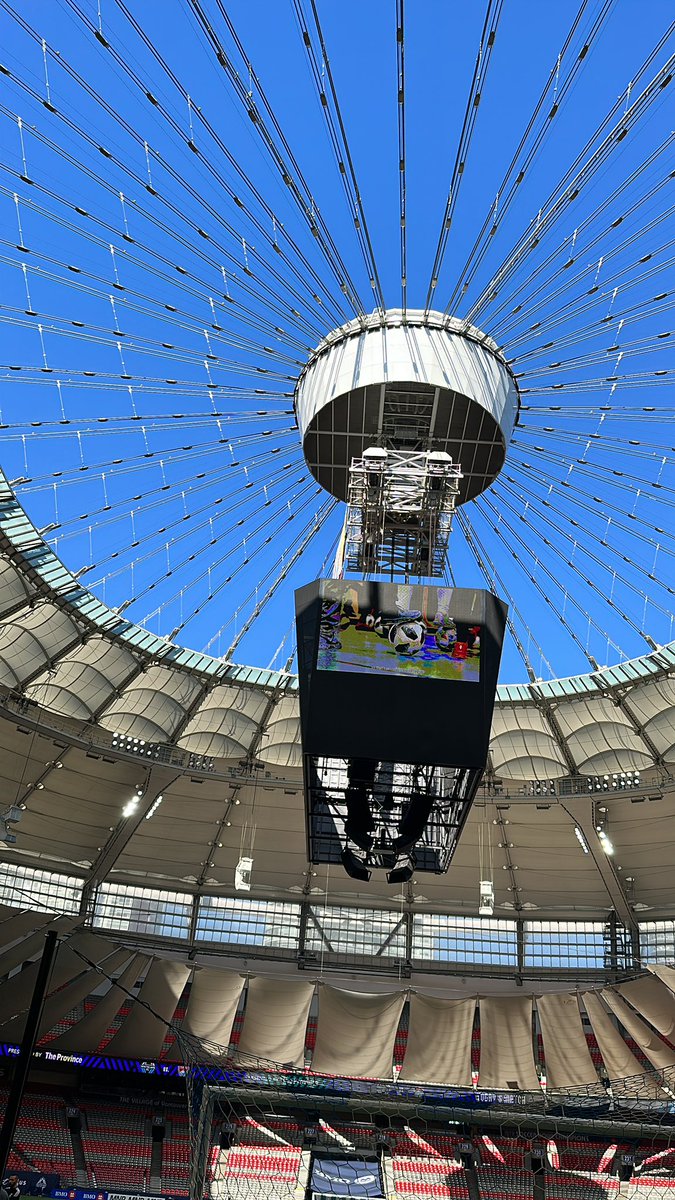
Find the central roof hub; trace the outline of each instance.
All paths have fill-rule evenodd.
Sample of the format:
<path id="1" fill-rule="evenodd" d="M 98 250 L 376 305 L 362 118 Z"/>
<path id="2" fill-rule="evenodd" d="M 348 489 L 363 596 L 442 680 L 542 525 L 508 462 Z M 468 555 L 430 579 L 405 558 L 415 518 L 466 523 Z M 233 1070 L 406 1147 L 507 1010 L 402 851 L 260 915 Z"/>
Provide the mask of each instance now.
<path id="1" fill-rule="evenodd" d="M 306 460 L 312 474 L 327 491 L 342 500 L 348 500 L 350 464 L 372 446 L 399 451 L 437 451 L 449 454 L 462 473 L 458 503 L 469 501 L 490 486 L 502 468 L 518 410 L 519 397 L 516 381 L 494 342 L 480 330 L 437 312 L 391 310 L 349 323 L 331 332 L 318 346 L 300 376 L 295 393 L 295 406 Z"/>

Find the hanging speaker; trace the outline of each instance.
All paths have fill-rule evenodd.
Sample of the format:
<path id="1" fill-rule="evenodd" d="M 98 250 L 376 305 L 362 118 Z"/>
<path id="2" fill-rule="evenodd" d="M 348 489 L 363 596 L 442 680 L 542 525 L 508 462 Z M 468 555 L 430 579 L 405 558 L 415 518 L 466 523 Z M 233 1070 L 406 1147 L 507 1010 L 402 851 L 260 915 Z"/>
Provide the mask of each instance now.
<path id="1" fill-rule="evenodd" d="M 352 758 L 348 760 L 347 772 L 349 785 L 360 788 L 373 790 L 378 763 L 376 759 L 356 758 Z"/>
<path id="2" fill-rule="evenodd" d="M 361 785 L 350 785 L 345 792 L 345 800 L 347 815 L 345 826 L 345 832 L 348 838 L 362 850 L 367 851 L 371 849 L 373 844 L 372 832 L 374 828 L 374 820 L 371 812 L 365 787 Z"/>
<path id="3" fill-rule="evenodd" d="M 387 873 L 387 879 L 388 883 L 393 884 L 406 883 L 412 878 L 415 868 L 415 863 L 412 856 L 408 856 L 400 863 Z"/>
<path id="4" fill-rule="evenodd" d="M 350 877 L 367 883 L 371 877 L 371 872 L 366 866 L 364 860 L 359 858 L 349 847 L 345 847 L 342 851 L 341 856 L 341 862 L 346 872 Z"/>
<path id="5" fill-rule="evenodd" d="M 421 838 L 426 827 L 434 802 L 434 796 L 426 793 L 412 792 L 399 827 L 399 835 L 392 841 L 395 849 L 402 851 L 411 849 Z"/>

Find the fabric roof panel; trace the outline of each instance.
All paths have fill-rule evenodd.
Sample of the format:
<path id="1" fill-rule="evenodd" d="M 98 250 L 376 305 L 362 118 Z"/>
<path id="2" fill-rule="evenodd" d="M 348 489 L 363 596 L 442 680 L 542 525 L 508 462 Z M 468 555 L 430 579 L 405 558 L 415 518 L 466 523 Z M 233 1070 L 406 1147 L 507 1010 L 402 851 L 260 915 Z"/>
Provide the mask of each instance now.
<path id="1" fill-rule="evenodd" d="M 50 1042 L 51 1049 L 67 1052 L 95 1052 L 99 1047 L 114 1019 L 122 1006 L 128 1000 L 128 993 L 135 985 L 151 960 L 148 956 L 136 954 L 104 995 L 99 998 L 95 1006 L 69 1029 Z"/>
<path id="2" fill-rule="evenodd" d="M 618 992 L 611 988 L 605 988 L 602 992 L 603 998 L 611 1009 L 619 1019 L 629 1035 L 633 1038 L 654 1068 L 659 1069 L 675 1066 L 675 1050 L 665 1044 L 633 1011 Z"/>
<path id="3" fill-rule="evenodd" d="M 315 1048 L 312 1060 L 312 1070 L 321 1074 L 340 1074 L 387 1079 L 392 1078 L 394 1042 L 405 998 L 405 993 L 366 994 L 343 990 L 322 983 L 319 989 L 319 1008 Z"/>
<path id="4" fill-rule="evenodd" d="M 264 693 L 230 685 L 220 685 L 211 690 L 190 720 L 180 736 L 178 744 L 194 753 L 211 755 L 221 758 L 239 758 L 247 752 L 257 734 L 270 698 Z"/>
<path id="5" fill-rule="evenodd" d="M 13 688 L 27 680 L 38 672 L 52 666 L 81 637 L 81 633 L 73 620 L 61 609 L 47 603 L 41 603 L 34 608 L 16 614 L 0 624 L 0 684 Z"/>
<path id="6" fill-rule="evenodd" d="M 307 1021 L 315 987 L 309 982 L 280 980 L 270 977 L 259 976 L 249 979 L 243 1025 L 237 1048 L 238 1054 L 266 1060 L 287 1066 L 302 1067 L 304 1063 L 304 1054 Z"/>
<path id="7" fill-rule="evenodd" d="M 472 1081 L 471 1056 L 471 1043 L 476 1002 L 475 998 L 458 1000 L 449 1000 L 413 993 L 410 999 L 409 1027 L 404 1062 L 399 1078 L 405 1080 L 471 1087 Z"/>
<path id="8" fill-rule="evenodd" d="M 139 1003 L 135 1003 L 119 1028 L 106 1047 L 106 1054 L 122 1057 L 139 1058 L 159 1058 L 168 1030 L 167 1026 L 174 1013 L 190 971 L 189 967 L 179 962 L 154 958 L 138 994 Z"/>
<path id="9" fill-rule="evenodd" d="M 56 667 L 34 682 L 27 690 L 27 695 L 49 709 L 77 720 L 91 720 L 95 715 L 138 668 L 135 659 L 123 646 L 96 636 L 64 656 Z"/>
<path id="10" fill-rule="evenodd" d="M 143 738 L 147 741 L 170 741 L 176 731 L 185 719 L 191 706 L 197 698 L 203 686 L 200 680 L 176 669 L 157 665 L 150 667 L 134 679 L 115 702 L 110 705 L 100 719 L 101 726 L 114 733 L 121 733 L 127 736 Z"/>
<path id="11" fill-rule="evenodd" d="M 675 999 L 666 984 L 654 975 L 642 977 L 617 986 L 616 990 L 668 1040 L 672 1041 L 675 1033 Z"/>
<path id="12" fill-rule="evenodd" d="M 540 1085 L 534 1061 L 532 1037 L 532 998 L 525 996 L 505 996 L 501 997 L 482 997 L 479 1002 L 481 1035 L 480 1052 L 479 1087 L 483 1089 L 497 1088 L 507 1090 L 513 1089 L 539 1091 Z"/>
<path id="13" fill-rule="evenodd" d="M 537 997 L 537 1006 L 541 1027 L 544 1046 L 547 1086 L 554 1088 L 563 1088 L 589 1085 L 599 1083 L 597 1074 L 586 1041 L 576 995 L 560 993 Z"/>
<path id="14" fill-rule="evenodd" d="M 244 976 L 232 972 L 197 967 L 192 979 L 187 1009 L 182 1025 L 183 1032 L 215 1044 L 226 1050 L 229 1044 L 233 1025 L 244 983 Z"/>

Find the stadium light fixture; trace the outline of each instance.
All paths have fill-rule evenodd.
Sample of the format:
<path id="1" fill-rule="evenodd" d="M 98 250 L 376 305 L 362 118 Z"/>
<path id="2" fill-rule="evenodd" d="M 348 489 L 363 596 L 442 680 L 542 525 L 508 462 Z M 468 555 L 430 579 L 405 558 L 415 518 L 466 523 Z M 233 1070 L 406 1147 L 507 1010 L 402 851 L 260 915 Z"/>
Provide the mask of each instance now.
<path id="1" fill-rule="evenodd" d="M 149 820 L 156 812 L 163 799 L 163 795 L 159 794 L 154 801 L 149 810 L 145 816 L 145 820 Z"/>
<path id="2" fill-rule="evenodd" d="M 589 848 L 584 835 L 580 828 L 577 826 L 575 826 L 575 834 L 584 853 L 587 854 L 589 853 Z"/>
<path id="3" fill-rule="evenodd" d="M 122 810 L 122 817 L 126 819 L 132 815 L 136 810 L 143 795 L 142 789 L 138 788 L 135 794 L 125 805 Z"/>

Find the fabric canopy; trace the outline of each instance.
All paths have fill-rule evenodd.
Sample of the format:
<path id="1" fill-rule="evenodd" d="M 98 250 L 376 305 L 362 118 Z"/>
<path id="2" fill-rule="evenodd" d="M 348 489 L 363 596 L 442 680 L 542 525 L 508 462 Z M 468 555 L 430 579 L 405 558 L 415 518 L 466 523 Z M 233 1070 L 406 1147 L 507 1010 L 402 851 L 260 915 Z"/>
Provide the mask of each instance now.
<path id="1" fill-rule="evenodd" d="M 128 993 L 138 981 L 151 960 L 145 955 L 135 955 L 119 977 L 117 982 L 99 999 L 94 1008 L 85 1014 L 82 1019 L 50 1043 L 50 1048 L 68 1053 L 83 1052 L 95 1052 L 99 1047 L 118 1012 L 128 997 Z"/>
<path id="2" fill-rule="evenodd" d="M 536 998 L 544 1046 L 547 1084 L 553 1088 L 597 1084 L 598 1077 L 586 1042 L 576 994 L 553 993 Z"/>
<path id="3" fill-rule="evenodd" d="M 648 1060 L 655 1068 L 660 1069 L 675 1066 L 675 1051 L 664 1043 L 657 1034 L 638 1017 L 619 994 L 612 989 L 603 989 L 602 995 L 628 1033 L 642 1050 Z"/>
<path id="4" fill-rule="evenodd" d="M 45 944 L 45 935 L 43 931 L 33 933 L 25 939 L 23 938 L 0 955 L 0 974 L 6 976 L 17 967 L 40 954 Z M 78 923 L 78 919 L 69 917 L 59 917 L 50 924 L 50 929 L 56 930 L 62 936 L 69 934 Z M 52 972 L 52 982 L 54 977 Z"/>
<path id="5" fill-rule="evenodd" d="M 628 1047 L 612 1020 L 597 992 L 582 993 L 582 1000 L 590 1021 L 609 1079 L 614 1081 L 642 1073 L 644 1069 Z"/>
<path id="6" fill-rule="evenodd" d="M 471 1045 L 476 999 L 447 1000 L 416 994 L 411 995 L 408 1036 L 404 1061 L 400 1079 L 471 1087 Z"/>
<path id="7" fill-rule="evenodd" d="M 24 938 L 29 934 L 45 926 L 53 920 L 53 914 L 47 912 L 31 911 L 20 911 L 3 906 L 0 915 L 0 946 L 7 946 L 20 938 Z"/>
<path id="8" fill-rule="evenodd" d="M 480 999 L 481 1039 L 479 1086 L 483 1088 L 538 1090 L 540 1086 L 533 1055 L 532 1002 L 531 997 L 509 996 L 505 997 L 486 997 Z"/>
<path id="9" fill-rule="evenodd" d="M 667 1039 L 672 1041 L 675 1030 L 675 998 L 665 983 L 653 975 L 648 975 L 618 986 L 616 990 Z"/>
<path id="10" fill-rule="evenodd" d="M 116 947 L 106 940 L 90 933 L 75 934 L 66 942 L 59 944 L 50 978 L 50 989 L 53 991 L 81 974 L 89 965 L 85 959 L 98 963 L 110 954 Z M 15 1016 L 22 1013 L 27 1009 L 31 999 L 40 964 L 37 960 L 25 968 L 17 975 L 6 981 L 0 990 L 0 1033 L 6 1028 Z"/>
<path id="11" fill-rule="evenodd" d="M 102 972 L 115 972 L 133 956 L 132 950 L 122 948 L 116 949 L 111 943 L 109 955 L 104 959 L 100 971 L 94 968 L 86 969 L 65 986 L 52 991 L 45 1003 L 39 1029 L 39 1038 L 45 1036 L 57 1023 L 90 995 L 100 983 L 103 976 Z M 9 1041 L 18 1041 L 23 1035 L 27 1012 L 23 1012 L 3 1027 L 3 1037 Z"/>
<path id="12" fill-rule="evenodd" d="M 647 968 L 660 979 L 668 987 L 669 991 L 675 993 L 675 968 L 664 964 L 652 964 Z"/>
<path id="13" fill-rule="evenodd" d="M 233 972 L 217 970 L 197 969 L 192 977 L 188 1007 L 182 1026 L 184 1031 L 196 1037 L 210 1041 L 225 1048 L 229 1045 L 232 1029 L 244 983 L 244 977 Z"/>
<path id="14" fill-rule="evenodd" d="M 257 977 L 249 980 L 243 1026 L 238 1048 L 241 1053 L 283 1064 L 303 1066 L 307 1020 L 315 986 L 308 982 L 278 980 L 271 977 Z"/>
<path id="15" fill-rule="evenodd" d="M 190 970 L 187 966 L 179 962 L 154 959 L 140 990 L 138 1000 L 142 1003 L 135 1003 L 119 1029 L 106 1047 L 106 1053 L 120 1057 L 151 1058 L 159 1057 L 167 1032 L 167 1024 L 172 1018 Z"/>
<path id="16" fill-rule="evenodd" d="M 319 1011 L 316 1043 L 311 1068 L 318 1073 L 383 1078 L 391 1078 L 392 1072 L 394 1041 L 405 998 L 403 993 L 373 995 L 352 992 L 323 985 L 319 987 Z"/>

